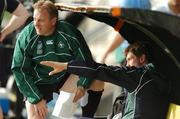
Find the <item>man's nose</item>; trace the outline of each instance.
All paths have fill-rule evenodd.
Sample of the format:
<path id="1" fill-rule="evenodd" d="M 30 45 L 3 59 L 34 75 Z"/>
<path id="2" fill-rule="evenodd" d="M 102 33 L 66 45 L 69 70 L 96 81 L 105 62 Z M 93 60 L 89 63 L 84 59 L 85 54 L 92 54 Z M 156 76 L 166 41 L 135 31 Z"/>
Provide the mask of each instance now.
<path id="1" fill-rule="evenodd" d="M 39 25 L 39 21 L 38 20 L 34 20 L 34 25 L 37 26 Z"/>

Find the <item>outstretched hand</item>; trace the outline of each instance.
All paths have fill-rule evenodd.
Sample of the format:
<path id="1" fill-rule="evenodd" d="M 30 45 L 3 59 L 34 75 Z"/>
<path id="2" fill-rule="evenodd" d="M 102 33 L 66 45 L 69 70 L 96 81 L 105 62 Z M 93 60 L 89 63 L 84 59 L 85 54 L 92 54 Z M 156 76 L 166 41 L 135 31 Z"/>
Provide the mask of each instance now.
<path id="1" fill-rule="evenodd" d="M 50 72 L 49 75 L 52 75 L 60 72 L 66 69 L 67 69 L 67 63 L 58 62 L 52 61 L 41 61 L 40 64 L 54 68 L 52 69 L 54 70 Z"/>

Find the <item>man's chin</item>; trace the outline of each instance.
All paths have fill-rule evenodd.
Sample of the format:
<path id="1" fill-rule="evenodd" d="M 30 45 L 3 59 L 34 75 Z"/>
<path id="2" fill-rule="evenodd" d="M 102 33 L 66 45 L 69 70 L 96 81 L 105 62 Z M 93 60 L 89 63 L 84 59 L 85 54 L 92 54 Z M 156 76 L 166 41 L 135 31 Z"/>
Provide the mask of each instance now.
<path id="1" fill-rule="evenodd" d="M 37 35 L 44 35 L 42 33 L 37 31 Z"/>

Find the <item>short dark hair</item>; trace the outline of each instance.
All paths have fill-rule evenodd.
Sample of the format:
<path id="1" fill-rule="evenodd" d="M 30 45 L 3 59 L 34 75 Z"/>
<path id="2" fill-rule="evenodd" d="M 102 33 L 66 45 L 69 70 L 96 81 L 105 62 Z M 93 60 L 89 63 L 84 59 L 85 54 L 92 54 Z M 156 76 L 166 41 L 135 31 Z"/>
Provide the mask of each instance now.
<path id="1" fill-rule="evenodd" d="M 34 9 L 38 9 L 42 10 L 46 9 L 50 15 L 51 19 L 52 18 L 56 17 L 58 20 L 58 10 L 54 4 L 54 3 L 49 0 L 38 0 L 34 5 L 34 7 L 33 5 Z"/>
<path id="2" fill-rule="evenodd" d="M 129 45 L 125 50 L 125 56 L 127 56 L 128 52 L 132 52 L 135 56 L 140 57 L 144 54 L 145 55 L 148 62 L 152 62 L 152 52 L 150 44 L 147 42 L 142 42 L 138 41 L 134 43 Z"/>

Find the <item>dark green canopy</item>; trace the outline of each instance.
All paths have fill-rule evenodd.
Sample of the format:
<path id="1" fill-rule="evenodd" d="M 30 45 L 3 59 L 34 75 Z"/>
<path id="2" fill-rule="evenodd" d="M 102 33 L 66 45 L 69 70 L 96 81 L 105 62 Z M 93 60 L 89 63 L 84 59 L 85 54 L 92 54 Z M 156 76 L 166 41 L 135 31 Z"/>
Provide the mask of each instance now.
<path id="1" fill-rule="evenodd" d="M 88 10 L 88 6 L 82 7 L 84 6 L 79 6 L 80 9 L 78 9 L 78 6 L 66 6 L 64 9 L 61 5 L 61 7 L 57 7 L 62 10 L 72 11 L 76 13 L 81 13 L 81 14 L 91 18 L 100 22 L 103 22 L 119 31 L 120 34 L 130 43 L 132 43 L 138 41 L 147 41 L 151 44 L 153 52 L 153 62 L 160 72 L 167 77 L 167 80 L 170 80 L 172 84 L 171 93 L 171 101 L 176 104 L 180 104 L 180 92 L 179 94 L 180 88 L 180 27 L 179 29 L 180 23 L 180 18 L 164 13 L 153 11 L 148 10 L 136 9 L 130 8 L 132 9 L 124 8 L 116 8 L 116 11 L 119 11 L 119 13 L 114 15 L 113 12 L 113 8 L 106 8 L 102 9 L 102 7 L 97 7 L 99 6 L 94 7 L 90 6 Z"/>

